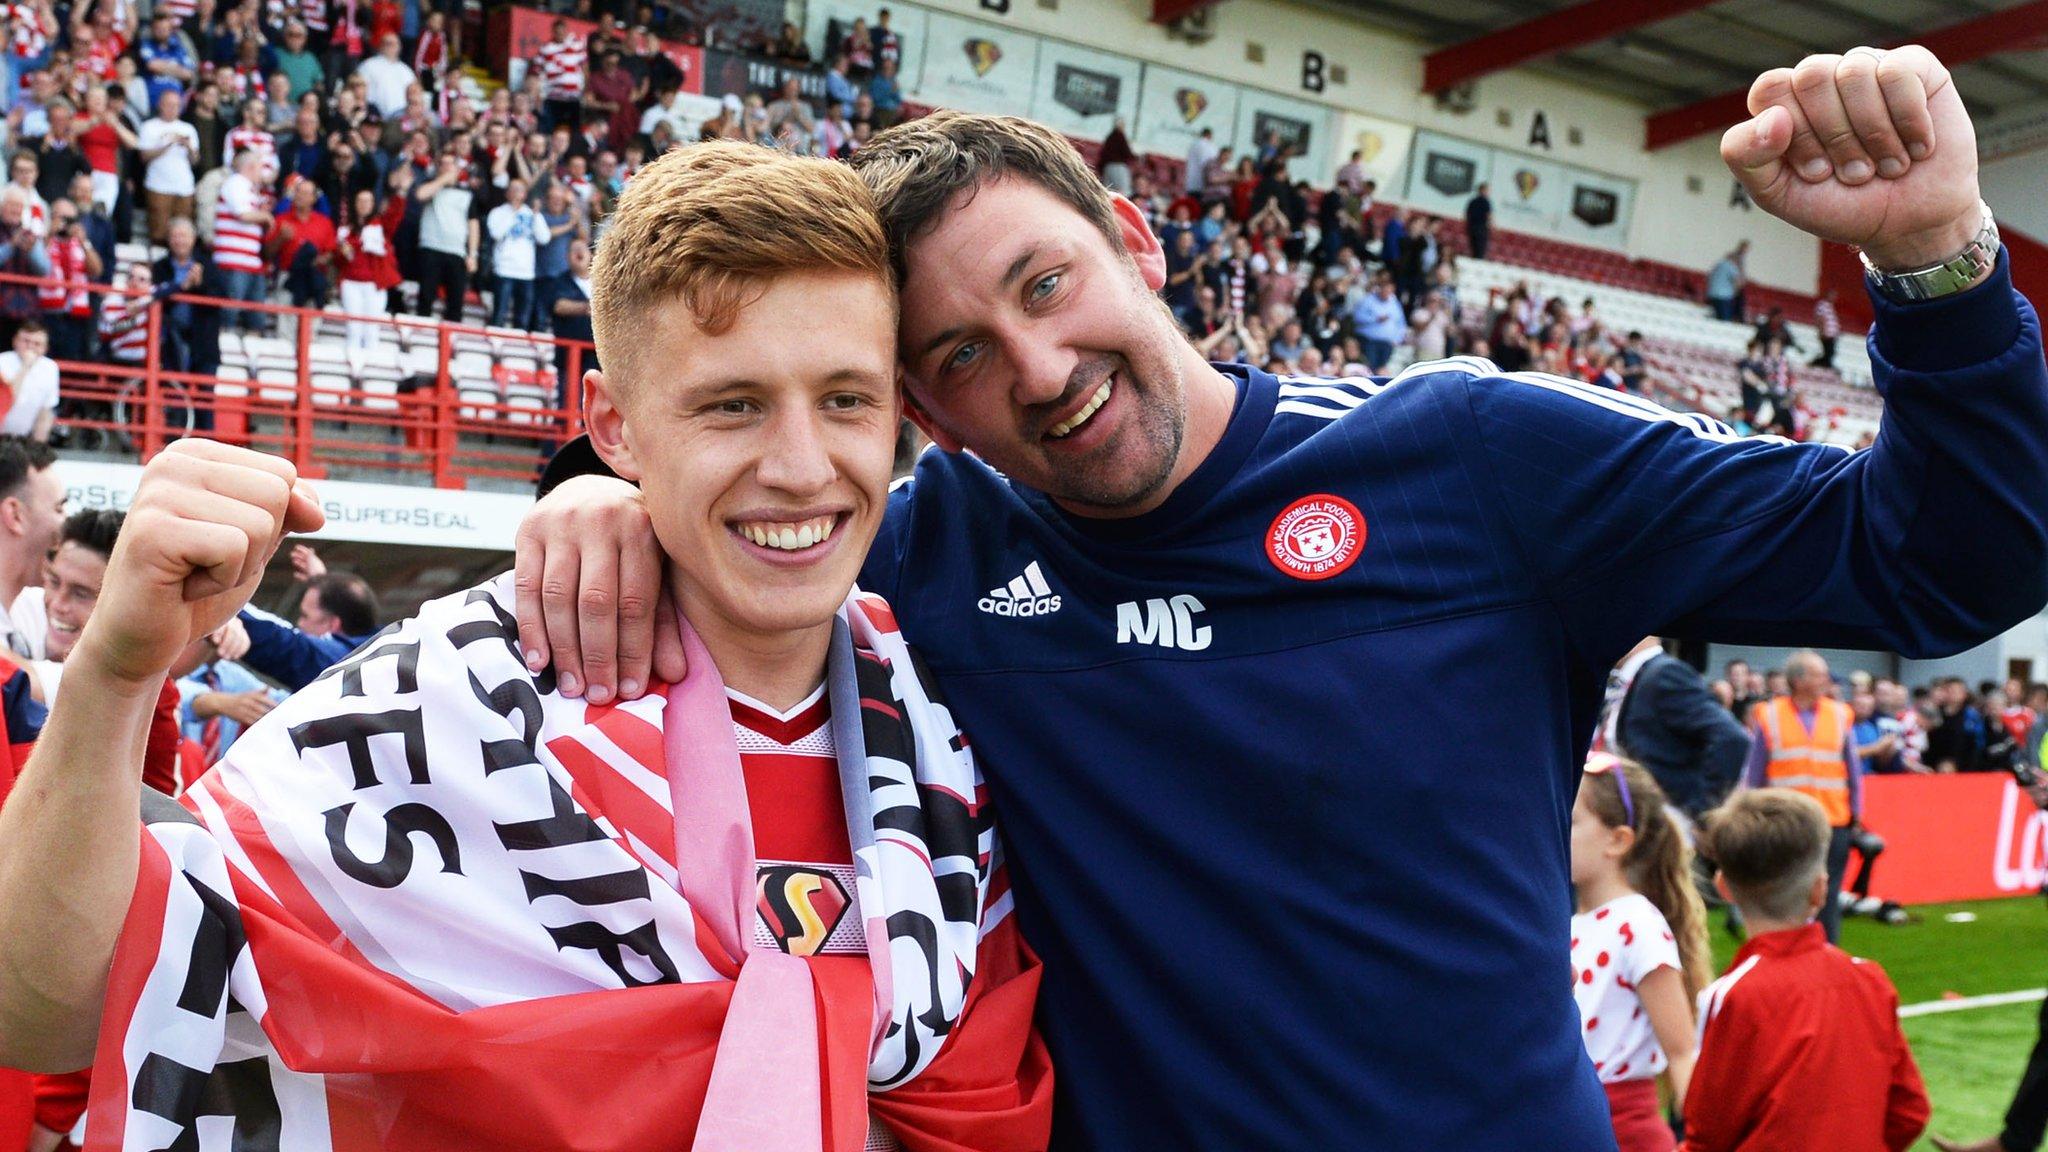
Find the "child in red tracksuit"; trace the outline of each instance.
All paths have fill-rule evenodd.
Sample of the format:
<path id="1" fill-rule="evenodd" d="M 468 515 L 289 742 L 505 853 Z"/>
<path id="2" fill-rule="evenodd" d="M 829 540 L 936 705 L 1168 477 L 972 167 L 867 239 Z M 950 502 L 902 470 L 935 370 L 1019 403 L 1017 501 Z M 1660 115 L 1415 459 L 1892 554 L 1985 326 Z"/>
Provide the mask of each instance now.
<path id="1" fill-rule="evenodd" d="M 1702 851 L 1719 866 L 1718 889 L 1741 909 L 1752 935 L 1727 972 L 1702 995 L 1700 1048 L 1685 1106 L 1686 1152 L 1905 1149 L 1920 1135 L 1930 1115 L 1929 1101 L 1897 1017 L 1898 995 L 1882 969 L 1828 944 L 1814 917 L 1827 895 L 1825 860 L 1829 824 L 1818 802 L 1787 789 L 1767 788 L 1741 793 L 1710 817 L 1701 841 Z"/>

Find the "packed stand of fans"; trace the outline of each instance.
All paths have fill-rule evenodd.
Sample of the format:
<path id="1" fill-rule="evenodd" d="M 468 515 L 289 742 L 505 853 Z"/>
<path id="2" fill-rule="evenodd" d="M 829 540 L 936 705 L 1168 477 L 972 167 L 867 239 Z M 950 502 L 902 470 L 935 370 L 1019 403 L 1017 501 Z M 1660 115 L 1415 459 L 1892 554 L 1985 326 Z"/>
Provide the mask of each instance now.
<path id="1" fill-rule="evenodd" d="M 1189 150 L 1180 187 L 1164 187 L 1131 164 L 1134 153 L 1119 122 L 1097 160 L 1105 182 L 1139 202 L 1162 240 L 1168 265 L 1167 303 L 1190 337 L 1214 360 L 1243 359 L 1280 374 L 1380 375 L 1408 363 L 1464 354 L 1490 359 L 1507 371 L 1538 371 L 1639 394 L 1653 390 L 1643 333 L 1608 325 L 1593 301 L 1540 296 L 1523 283 L 1506 292 L 1460 293 L 1458 260 L 1465 253 L 1484 259 L 1491 232 L 1492 206 L 1487 185 L 1478 186 L 1459 229 L 1430 214 L 1380 203 L 1357 153 L 1337 172 L 1334 187 L 1321 191 L 1287 173 L 1291 146 L 1274 134 L 1243 156 L 1205 132 Z M 1758 317 L 1750 354 L 1738 365 L 1741 403 L 1716 413 L 1743 434 L 1772 433 L 1805 440 L 1816 422 L 1794 383 L 1792 334 L 1781 308 Z M 1710 305 L 1717 316 L 1744 317 L 1743 245 L 1718 264 L 1709 277 Z M 1831 367 L 1840 327 L 1830 297 L 1815 305 L 1819 345 L 1810 364 Z"/>
<path id="2" fill-rule="evenodd" d="M 821 117 L 800 101 L 738 101 L 709 124 L 687 113 L 682 68 L 662 50 L 662 38 L 701 42 L 670 4 L 581 4 L 598 28 L 586 38 L 559 21 L 516 85 L 487 88 L 463 70 L 480 42 L 479 6 L 386 0 L 249 0 L 214 5 L 187 0 L 40 0 L 5 5 L 7 78 L 0 85 L 9 181 L 0 192 L 0 272 L 20 278 L 0 283 L 0 368 L 5 430 L 47 438 L 58 413 L 55 359 L 137 365 L 147 359 L 151 306 L 177 292 L 214 297 L 246 307 L 166 304 L 159 317 L 161 363 L 167 370 L 214 375 L 223 333 L 273 334 L 279 316 L 254 305 L 337 306 L 350 317 L 350 352 L 368 350 L 380 319 L 396 312 L 461 320 L 472 292 L 486 300 L 488 323 L 588 341 L 588 251 L 628 178 L 641 163 L 683 139 L 738 134 L 837 153 L 890 119 L 902 105 L 892 77 L 900 49 L 884 18 L 846 40 L 850 58 L 831 79 L 846 106 Z M 63 279 L 67 285 L 33 286 L 25 278 Z"/>
<path id="3" fill-rule="evenodd" d="M 747 49 L 786 70 L 780 89 L 711 101 L 692 94 L 661 40 L 703 41 L 669 5 L 581 4 L 598 27 L 585 37 L 559 19 L 512 86 L 485 89 L 461 72 L 480 31 L 457 4 L 259 0 L 211 7 L 171 0 L 139 13 L 134 0 L 9 4 L 8 185 L 0 191 L 0 272 L 113 285 L 115 294 L 0 284 L 0 337 L 17 345 L 0 367 L 10 403 L 5 430 L 47 436 L 57 407 L 54 359 L 139 364 L 147 355 L 148 302 L 181 290 L 247 304 L 340 305 L 355 355 L 374 346 L 377 318 L 405 312 L 460 321 L 472 292 L 487 300 L 487 323 L 588 341 L 588 253 L 633 171 L 680 141 L 733 138 L 804 154 L 844 157 L 903 115 L 902 43 L 887 10 L 832 27 L 820 60 L 794 23 Z M 1169 307 L 1211 359 L 1243 359 L 1286 374 L 1381 374 L 1407 362 L 1463 354 L 1639 393 L 1651 384 L 1641 335 L 1608 327 L 1592 306 L 1518 290 L 1469 299 L 1459 291 L 1459 253 L 1486 254 L 1493 208 L 1481 185 L 1459 230 L 1430 215 L 1380 205 L 1356 153 L 1323 192 L 1288 176 L 1289 147 L 1276 133 L 1239 155 L 1204 132 L 1187 155 L 1181 188 L 1157 187 L 1119 122 L 1096 156 L 1104 181 L 1144 207 L 1167 249 Z M 1738 369 L 1741 404 L 1724 416 L 1740 431 L 1804 437 L 1810 413 L 1793 386 L 1788 329 L 1774 310 Z M 269 333 L 274 313 L 172 304 L 160 319 L 165 368 L 210 376 L 220 365 L 220 332 Z M 1707 301 L 1717 316 L 1743 316 L 1744 245 L 1708 273 Z M 1823 346 L 1813 363 L 1828 364 L 1839 327 L 1826 300 L 1815 310 Z M 118 244 L 147 242 L 154 261 L 120 261 Z M 807 97 L 801 77 L 822 68 L 823 99 Z M 41 324 L 41 337 L 12 339 L 28 320 Z"/>

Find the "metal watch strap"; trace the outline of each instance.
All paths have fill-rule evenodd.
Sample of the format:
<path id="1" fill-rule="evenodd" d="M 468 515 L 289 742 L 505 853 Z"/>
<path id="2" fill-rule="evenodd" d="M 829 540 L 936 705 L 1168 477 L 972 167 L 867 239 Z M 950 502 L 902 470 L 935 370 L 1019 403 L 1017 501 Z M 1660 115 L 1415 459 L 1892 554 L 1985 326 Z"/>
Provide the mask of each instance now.
<path id="1" fill-rule="evenodd" d="M 1995 265 L 2001 242 L 1996 223 L 1988 206 L 1980 203 L 1983 222 L 1977 234 L 1961 253 L 1940 263 L 1920 269 L 1898 272 L 1886 271 L 1875 266 L 1866 254 L 1859 252 L 1867 277 L 1882 295 L 1898 304 L 1932 300 L 1962 291 Z"/>

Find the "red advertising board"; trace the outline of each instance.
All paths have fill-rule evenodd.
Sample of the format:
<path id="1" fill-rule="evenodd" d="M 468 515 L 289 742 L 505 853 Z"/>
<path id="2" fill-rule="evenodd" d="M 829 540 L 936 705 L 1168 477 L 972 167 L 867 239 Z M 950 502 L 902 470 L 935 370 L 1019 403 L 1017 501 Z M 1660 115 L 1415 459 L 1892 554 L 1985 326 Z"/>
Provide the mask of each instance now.
<path id="1" fill-rule="evenodd" d="M 515 59 L 531 62 L 538 51 L 551 37 L 555 19 L 564 19 L 572 35 L 586 38 L 599 27 L 595 22 L 553 14 L 526 7 L 504 6 L 491 13 L 487 49 L 487 62 L 494 75 L 509 75 L 509 62 Z M 696 95 L 704 92 L 704 50 L 700 47 L 662 39 L 662 50 L 681 70 L 684 77 L 683 90 Z"/>
<path id="2" fill-rule="evenodd" d="M 2048 864 L 2048 814 L 2040 811 L 2007 773 L 1959 775 L 1914 775 L 1865 777 L 1864 823 L 1888 843 L 1873 878 L 1872 894 L 1910 904 L 2030 894 L 2040 890 Z"/>

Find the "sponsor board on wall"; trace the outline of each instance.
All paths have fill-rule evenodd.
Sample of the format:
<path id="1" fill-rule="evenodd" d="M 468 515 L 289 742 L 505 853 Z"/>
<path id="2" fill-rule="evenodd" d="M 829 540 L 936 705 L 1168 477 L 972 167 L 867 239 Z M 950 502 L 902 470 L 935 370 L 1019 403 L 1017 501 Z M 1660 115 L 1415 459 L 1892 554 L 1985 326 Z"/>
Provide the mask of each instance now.
<path id="1" fill-rule="evenodd" d="M 1394 195 L 1399 188 L 1416 135 L 1413 126 L 1353 113 L 1338 116 L 1330 177 L 1309 176 L 1312 181 L 1323 184 L 1348 162 L 1352 152 L 1359 152 L 1366 178 L 1376 182 L 1383 196 Z"/>
<path id="2" fill-rule="evenodd" d="M 1460 217 L 1479 183 L 1489 183 L 1494 226 L 1619 250 L 1626 246 L 1637 182 L 1517 152 L 1427 132 L 1415 132 L 1404 198 L 1414 207 L 1437 215 Z"/>
<path id="3" fill-rule="evenodd" d="M 818 62 L 822 65 L 829 63 L 826 52 L 834 22 L 842 31 L 850 27 L 855 19 L 865 19 L 873 27 L 878 9 L 875 4 L 858 0 L 810 0 L 805 6 L 804 41 Z M 899 88 L 907 92 L 918 76 L 929 33 L 927 12 L 921 8 L 899 4 L 890 6 L 890 30 L 896 34 L 901 52 L 898 67 Z"/>
<path id="4" fill-rule="evenodd" d="M 1119 117 L 1125 122 L 1127 136 L 1132 132 L 1139 102 L 1142 65 L 1132 59 L 1051 40 L 1041 41 L 1038 51 L 1037 74 L 1030 111 L 1031 117 L 1063 133 L 1088 139 L 1105 139 Z"/>
<path id="5" fill-rule="evenodd" d="M 1560 223 L 1559 234 L 1563 239 L 1617 249 L 1626 246 L 1635 190 L 1635 183 L 1581 170 L 1568 171 L 1570 186 L 1565 212 Z"/>
<path id="6" fill-rule="evenodd" d="M 1493 183 L 1493 150 L 1461 139 L 1418 131 L 1414 136 L 1408 180 L 1403 198 L 1413 207 L 1437 215 L 1461 217 L 1465 206 L 1480 184 Z M 1499 191 L 1495 188 L 1493 199 L 1499 205 Z"/>
<path id="7" fill-rule="evenodd" d="M 1234 143 L 1237 113 L 1238 88 L 1221 80 L 1148 64 L 1144 69 L 1137 117 L 1131 137 L 1138 151 L 1184 158 L 1203 129 L 1212 129 L 1217 147 Z"/>
<path id="8" fill-rule="evenodd" d="M 521 517 L 533 506 L 531 496 L 383 484 L 325 480 L 313 481 L 328 522 L 312 539 L 417 545 L 429 547 L 511 550 Z M 128 508 L 143 471 L 139 465 L 65 459 L 58 464 L 58 475 L 66 488 L 69 508 Z"/>
<path id="9" fill-rule="evenodd" d="M 1564 166 L 1530 156 L 1496 152 L 1492 168 L 1491 195 L 1494 227 L 1546 235 L 1557 234 L 1568 202 L 1568 177 Z"/>
<path id="10" fill-rule="evenodd" d="M 1258 148 L 1273 134 L 1294 147 L 1294 158 L 1288 167 L 1293 178 L 1327 183 L 1334 171 L 1331 130 L 1334 117 L 1327 107 L 1254 89 L 1240 89 L 1234 138 L 1240 155 Z"/>
<path id="11" fill-rule="evenodd" d="M 752 92 L 777 93 L 788 78 L 795 77 L 805 98 L 815 103 L 822 102 L 826 95 L 826 85 L 823 73 L 814 69 L 794 69 L 762 57 L 715 49 L 704 49 L 703 56 L 704 93 L 719 98 L 729 94 L 743 97 Z"/>
<path id="12" fill-rule="evenodd" d="M 1031 107 L 1040 43 L 1037 37 L 993 25 L 934 12 L 927 19 L 928 40 L 915 93 L 920 102 L 973 112 L 1016 114 Z"/>

